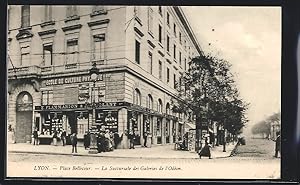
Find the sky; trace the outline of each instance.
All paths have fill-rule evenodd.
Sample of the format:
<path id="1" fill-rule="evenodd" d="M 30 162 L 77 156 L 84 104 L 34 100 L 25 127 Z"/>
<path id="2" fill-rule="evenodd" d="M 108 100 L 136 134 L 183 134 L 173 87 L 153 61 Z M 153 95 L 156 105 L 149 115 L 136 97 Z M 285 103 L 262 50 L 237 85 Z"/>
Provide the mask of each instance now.
<path id="1" fill-rule="evenodd" d="M 222 7 L 204 6 L 190 7 L 182 7 L 185 14 L 201 47 L 205 53 L 210 52 L 221 58 L 225 59 L 232 64 L 232 72 L 234 73 L 236 82 L 240 92 L 240 96 L 247 102 L 250 103 L 247 113 L 249 121 L 245 130 L 249 130 L 252 125 L 274 113 L 280 111 L 281 101 L 281 9 L 278 7 Z"/>

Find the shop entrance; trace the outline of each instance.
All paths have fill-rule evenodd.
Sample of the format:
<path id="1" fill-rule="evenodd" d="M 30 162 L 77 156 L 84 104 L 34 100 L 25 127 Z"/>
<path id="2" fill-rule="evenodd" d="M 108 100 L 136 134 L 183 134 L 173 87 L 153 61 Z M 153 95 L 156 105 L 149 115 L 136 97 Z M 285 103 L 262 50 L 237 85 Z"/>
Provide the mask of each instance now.
<path id="1" fill-rule="evenodd" d="M 75 112 L 71 111 L 70 112 L 66 112 L 66 114 L 67 116 L 70 129 L 70 133 L 68 134 L 77 133 L 77 121 L 76 117 Z"/>
<path id="2" fill-rule="evenodd" d="M 16 135 L 15 133 L 16 142 L 19 143 L 31 142 L 32 128 L 32 123 L 33 109 L 32 96 L 27 92 L 22 92 L 18 95 L 17 99 L 16 114 Z"/>

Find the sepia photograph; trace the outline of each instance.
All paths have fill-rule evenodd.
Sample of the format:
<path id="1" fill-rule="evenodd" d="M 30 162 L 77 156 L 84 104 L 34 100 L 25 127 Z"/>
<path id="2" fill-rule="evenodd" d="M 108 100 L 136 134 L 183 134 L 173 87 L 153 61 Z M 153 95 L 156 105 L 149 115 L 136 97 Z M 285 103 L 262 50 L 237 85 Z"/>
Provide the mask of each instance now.
<path id="1" fill-rule="evenodd" d="M 245 6 L 158 6 L 62 5 L 7 5 L 7 66 L 6 179 L 31 178 L 132 179 L 281 179 L 281 27 L 281 7 Z"/>

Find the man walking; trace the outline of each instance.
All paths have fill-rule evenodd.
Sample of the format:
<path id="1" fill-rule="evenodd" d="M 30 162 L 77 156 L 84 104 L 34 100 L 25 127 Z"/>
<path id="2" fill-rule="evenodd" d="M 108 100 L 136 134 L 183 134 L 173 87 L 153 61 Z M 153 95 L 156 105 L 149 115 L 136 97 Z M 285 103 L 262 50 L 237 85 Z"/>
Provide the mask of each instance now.
<path id="1" fill-rule="evenodd" d="M 277 137 L 275 141 L 275 156 L 274 157 L 278 158 L 278 154 L 279 152 L 281 156 L 281 136 L 279 131 L 276 133 Z"/>
<path id="2" fill-rule="evenodd" d="M 71 136 L 72 150 L 72 155 L 74 152 L 77 153 L 77 138 L 76 133 L 73 133 Z"/>
<path id="3" fill-rule="evenodd" d="M 61 138 L 63 146 L 65 146 L 66 142 L 66 132 L 63 128 L 61 135 Z"/>
<path id="4" fill-rule="evenodd" d="M 33 134 L 33 145 L 38 145 L 38 133 L 37 128 L 35 128 Z"/>

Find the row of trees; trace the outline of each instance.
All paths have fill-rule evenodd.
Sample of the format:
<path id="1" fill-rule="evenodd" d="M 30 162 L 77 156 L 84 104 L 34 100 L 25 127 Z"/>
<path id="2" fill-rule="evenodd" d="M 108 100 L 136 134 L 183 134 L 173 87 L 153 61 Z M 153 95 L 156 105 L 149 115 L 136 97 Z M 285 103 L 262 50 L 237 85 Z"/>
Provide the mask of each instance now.
<path id="1" fill-rule="evenodd" d="M 203 123 L 206 122 L 209 124 L 213 122 L 217 122 L 217 127 L 225 129 L 233 135 L 237 135 L 241 133 L 243 128 L 248 120 L 245 115 L 248 105 L 242 99 L 236 86 L 233 74 L 231 72 L 231 65 L 228 61 L 209 55 L 202 55 L 193 59 L 189 63 L 190 67 L 188 71 L 181 76 L 177 87 L 178 93 L 172 102 L 174 106 L 173 111 L 181 113 L 191 111 L 195 114 L 196 118 L 196 143 L 201 136 L 200 130 Z"/>
<path id="2" fill-rule="evenodd" d="M 281 113 L 279 112 L 277 113 L 275 113 L 269 116 L 265 119 L 255 124 L 252 128 L 252 134 L 256 135 L 260 135 L 264 138 L 270 138 L 270 137 L 272 133 L 272 125 L 280 125 L 281 117 Z M 274 131 L 274 128 L 273 129 Z"/>

